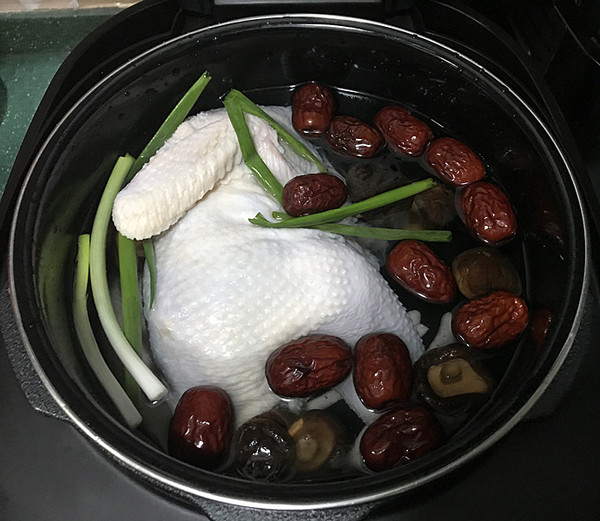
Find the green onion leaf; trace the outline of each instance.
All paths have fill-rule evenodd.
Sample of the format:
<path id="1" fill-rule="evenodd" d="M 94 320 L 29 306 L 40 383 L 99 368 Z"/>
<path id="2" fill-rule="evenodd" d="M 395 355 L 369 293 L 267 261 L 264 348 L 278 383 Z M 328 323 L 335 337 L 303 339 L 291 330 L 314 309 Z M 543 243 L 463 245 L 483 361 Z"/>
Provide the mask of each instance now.
<path id="1" fill-rule="evenodd" d="M 121 306 L 122 328 L 126 338 L 138 355 L 142 354 L 142 322 L 140 297 L 138 285 L 137 266 L 137 258 L 135 242 L 117 233 L 117 243 L 121 298 Z M 125 388 L 128 395 L 138 403 L 139 395 L 139 388 L 130 373 L 125 371 Z"/>
<path id="2" fill-rule="evenodd" d="M 166 387 L 152 372 L 144 363 L 136 353 L 122 331 L 112 305 L 107 278 L 106 263 L 106 237 L 114 200 L 132 167 L 134 162 L 133 158 L 128 155 L 118 159 L 107 183 L 101 198 L 93 224 L 90 242 L 90 277 L 94 301 L 99 318 L 105 333 L 117 355 L 151 402 L 162 400 L 167 393 Z"/>
<path id="3" fill-rule="evenodd" d="M 260 107 L 253 102 L 238 90 L 232 89 L 227 95 L 224 100 L 225 106 L 230 105 L 237 105 L 243 112 L 251 114 L 261 118 L 267 122 L 278 134 L 297 154 L 315 164 L 318 168 L 320 172 L 327 172 L 327 169 L 318 157 L 312 153 L 308 147 L 304 143 L 276 121 Z"/>
<path id="4" fill-rule="evenodd" d="M 190 87 L 170 113 L 137 158 L 125 182 L 129 182 L 133 177 L 142 167 L 157 151 L 174 132 L 185 119 L 203 91 L 212 78 L 206 70 L 195 83 Z"/>
<path id="5" fill-rule="evenodd" d="M 139 355 L 141 353 L 142 345 L 141 310 L 138 282 L 137 269 L 137 259 L 135 243 L 131 240 L 118 233 L 118 250 L 119 268 L 121 292 L 122 314 L 123 331 L 127 339 Z"/>
<path id="6" fill-rule="evenodd" d="M 309 227 L 336 222 L 348 217 L 353 216 L 374 209 L 391 204 L 400 200 L 410 197 L 435 186 L 436 182 L 432 179 L 428 178 L 377 195 L 359 202 L 333 209 L 309 215 L 281 220 L 277 222 L 271 222 L 264 218 L 260 213 L 249 221 L 254 224 L 266 227 L 276 228 Z"/>
<path id="7" fill-rule="evenodd" d="M 246 164 L 265 188 L 277 201 L 282 202 L 282 197 L 283 187 L 275 177 L 257 152 L 250 132 L 246 122 L 244 112 L 241 106 L 236 100 L 228 95 L 225 99 L 224 102 L 228 115 L 237 137 L 244 160 Z"/>
<path id="8" fill-rule="evenodd" d="M 399 240 L 414 239 L 426 242 L 449 242 L 452 237 L 451 231 L 435 230 L 411 230 L 403 229 L 383 228 L 367 226 L 357 226 L 332 223 L 313 226 L 315 228 L 324 231 L 344 235 L 386 240 Z"/>
<path id="9" fill-rule="evenodd" d="M 136 428 L 142 421 L 142 417 L 113 374 L 103 358 L 93 332 L 87 308 L 87 293 L 90 264 L 90 236 L 86 234 L 79 237 L 77 262 L 74 289 L 73 309 L 75 329 L 85 357 L 98 380 L 117 409 L 129 427 Z"/>
<path id="10" fill-rule="evenodd" d="M 156 284 L 156 257 L 155 253 L 154 246 L 152 239 L 146 239 L 142 241 L 142 242 L 150 277 L 150 297 L 149 308 L 151 308 L 153 304 L 154 300 Z"/>

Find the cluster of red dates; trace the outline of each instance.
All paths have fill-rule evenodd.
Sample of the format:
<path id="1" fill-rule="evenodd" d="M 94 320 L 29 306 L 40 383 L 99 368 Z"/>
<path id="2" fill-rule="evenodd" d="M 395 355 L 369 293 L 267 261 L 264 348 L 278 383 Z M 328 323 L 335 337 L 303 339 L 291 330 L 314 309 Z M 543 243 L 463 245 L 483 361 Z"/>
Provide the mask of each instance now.
<path id="1" fill-rule="evenodd" d="M 467 299 L 454 310 L 451 329 L 458 342 L 429 350 L 413 365 L 402 339 L 390 333 L 367 333 L 352 349 L 337 337 L 313 334 L 275 349 L 266 362 L 265 374 L 272 391 L 285 398 L 310 398 L 337 385 L 351 375 L 356 393 L 366 408 L 382 414 L 362 432 L 358 447 L 368 469 L 381 471 L 399 466 L 419 458 L 441 444 L 445 434 L 435 414 L 463 413 L 490 396 L 494 380 L 480 361 L 480 354 L 515 340 L 528 325 L 529 315 L 517 271 L 498 248 L 511 240 L 517 233 L 517 220 L 510 201 L 501 188 L 486 178 L 486 168 L 477 154 L 459 140 L 451 137 L 436 137 L 428 125 L 401 106 L 385 106 L 373 117 L 373 126 L 352 116 L 335 116 L 334 96 L 327 88 L 314 82 L 301 86 L 293 96 L 292 125 L 305 138 L 323 138 L 333 152 L 356 158 L 372 158 L 384 147 L 403 157 L 424 158 L 424 166 L 448 188 L 456 192 L 458 213 L 466 227 L 481 246 L 461 253 L 448 267 L 427 244 L 416 240 L 400 241 L 386 258 L 386 270 L 400 285 L 430 304 L 450 304 L 461 294 Z M 184 461 L 207 469 L 221 466 L 228 455 L 237 473 L 254 480 L 280 481 L 290 478 L 290 469 L 315 470 L 354 442 L 345 438 L 336 422 L 319 411 L 309 411 L 300 418 L 289 418 L 281 411 L 270 411 L 247 422 L 234 432 L 231 402 L 222 390 L 212 387 L 197 387 L 185 392 L 177 407 L 170 428 L 169 453 Z M 348 195 L 344 182 L 339 177 L 323 173 L 297 176 L 284 186 L 283 207 L 292 216 L 305 215 L 342 206 Z"/>
<path id="2" fill-rule="evenodd" d="M 510 200 L 503 190 L 493 182 L 485 180 L 486 170 L 481 158 L 464 143 L 452 137 L 436 137 L 428 125 L 399 105 L 386 105 L 374 115 L 373 126 L 352 116 L 335 115 L 334 97 L 328 88 L 316 83 L 307 83 L 295 91 L 292 107 L 292 124 L 300 135 L 310 138 L 323 136 L 331 149 L 338 153 L 359 158 L 374 157 L 386 143 L 391 151 L 401 156 L 414 158 L 424 155 L 427 167 L 446 185 L 457 191 L 458 212 L 469 232 L 481 243 L 494 248 L 508 243 L 517 234 L 517 219 Z M 464 304 L 454 315 L 453 328 L 455 335 L 468 345 L 478 348 L 498 347 L 513 340 L 523 331 L 528 321 L 528 311 L 525 301 L 516 293 L 512 292 L 512 280 L 506 282 L 496 277 L 488 278 L 489 285 L 477 297 Z M 458 295 L 454 273 L 425 243 L 415 240 L 400 241 L 387 258 L 386 267 L 391 276 L 406 289 L 429 302 L 443 304 L 451 303 Z M 302 193 L 309 193 L 310 176 L 302 176 Z M 336 186 L 337 206 L 343 204 L 342 189 Z M 334 199 L 327 196 L 319 200 L 319 209 L 326 209 L 325 199 Z M 315 185 L 323 183 L 322 179 L 314 178 Z M 344 184 L 336 178 L 331 184 Z M 310 204 L 305 201 L 302 208 L 309 208 Z"/>
<path id="3" fill-rule="evenodd" d="M 443 431 L 435 416 L 422 406 L 409 404 L 412 393 L 412 363 L 407 347 L 398 336 L 388 333 L 371 333 L 362 337 L 352 350 L 339 338 L 327 335 L 312 335 L 294 341 L 279 348 L 271 354 L 266 363 L 266 376 L 272 390 L 278 395 L 288 398 L 309 397 L 324 391 L 342 382 L 352 373 L 355 391 L 365 407 L 373 411 L 386 412 L 364 430 L 360 442 L 360 452 L 368 468 L 375 471 L 390 469 L 418 458 L 438 446 L 443 438 Z"/>

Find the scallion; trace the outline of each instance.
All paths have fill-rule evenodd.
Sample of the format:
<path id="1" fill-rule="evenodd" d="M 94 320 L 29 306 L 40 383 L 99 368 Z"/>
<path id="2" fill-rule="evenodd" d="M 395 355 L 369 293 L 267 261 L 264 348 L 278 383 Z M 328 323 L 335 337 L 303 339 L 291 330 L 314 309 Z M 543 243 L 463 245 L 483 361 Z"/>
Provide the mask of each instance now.
<path id="1" fill-rule="evenodd" d="M 390 204 L 417 194 L 434 186 L 436 182 L 431 179 L 426 179 L 344 207 L 297 218 L 293 218 L 281 212 L 273 213 L 278 222 L 270 222 L 260 213 L 248 220 L 253 224 L 265 227 L 281 228 L 300 227 L 312 227 L 340 234 L 392 240 L 400 240 L 404 238 L 415 238 L 415 231 L 387 229 L 371 227 L 369 232 L 365 227 L 355 227 L 350 225 L 332 224 L 347 217 Z M 265 188 L 277 201 L 281 204 L 283 188 L 257 152 L 245 118 L 246 113 L 254 115 L 265 120 L 296 153 L 314 163 L 321 172 L 327 172 L 326 166 L 306 146 L 303 142 L 278 123 L 262 109 L 239 91 L 232 89 L 224 99 L 224 105 L 237 136 L 245 163 Z M 431 230 L 416 233 L 426 241 L 446 241 L 451 239 L 450 232 Z"/>
<path id="2" fill-rule="evenodd" d="M 334 223 L 326 224 L 313 226 L 313 228 L 332 233 L 351 236 L 366 238 L 397 241 L 402 240 L 413 239 L 428 242 L 449 242 L 452 237 L 452 232 L 443 230 L 421 230 L 399 229 L 364 226 L 347 225 Z"/>
<path id="3" fill-rule="evenodd" d="M 211 79 L 211 77 L 206 70 L 193 85 L 189 88 L 169 114 L 157 131 L 144 148 L 135 161 L 125 181 L 128 182 L 171 136 L 174 132 L 185 119 Z"/>
<path id="4" fill-rule="evenodd" d="M 118 252 L 120 285 L 121 291 L 122 317 L 123 331 L 130 344 L 140 355 L 142 344 L 141 321 L 141 308 L 137 274 L 137 257 L 135 243 L 118 233 Z"/>
<path id="5" fill-rule="evenodd" d="M 106 261 L 106 237 L 113 204 L 115 198 L 134 163 L 133 157 L 129 155 L 118 159 L 108 180 L 100 201 L 93 224 L 90 242 L 90 277 L 94 301 L 101 324 L 106 335 L 117 355 L 148 398 L 152 402 L 161 400 L 167 393 L 167 389 L 138 356 L 124 334 L 117 319 L 112 305 L 107 278 Z"/>
<path id="6" fill-rule="evenodd" d="M 133 241 L 117 233 L 117 246 L 119 271 L 121 306 L 122 329 L 126 338 L 138 355 L 142 354 L 142 329 L 141 300 L 138 286 L 136 246 Z M 126 370 L 124 383 L 127 394 L 137 403 L 139 398 L 139 388 L 130 374 Z"/>
<path id="7" fill-rule="evenodd" d="M 328 170 L 318 157 L 299 139 L 291 133 L 283 126 L 273 119 L 269 114 L 239 91 L 232 89 L 224 99 L 224 103 L 225 107 L 232 106 L 237 106 L 242 112 L 254 115 L 266 121 L 277 133 L 297 154 L 315 164 L 321 173 Z"/>
<path id="8" fill-rule="evenodd" d="M 87 293 L 90 265 L 90 236 L 85 234 L 79 237 L 77 261 L 74 289 L 73 309 L 75 329 L 85 357 L 98 380 L 117 409 L 129 427 L 134 428 L 141 423 L 142 417 L 111 371 L 103 358 L 93 332 L 87 308 Z"/>
<path id="9" fill-rule="evenodd" d="M 235 98 L 227 96 L 224 101 L 228 116 L 236 134 L 245 164 L 253 173 L 268 193 L 270 193 L 277 201 L 282 202 L 282 197 L 283 187 L 275 177 L 259 155 L 256 149 L 250 132 L 245 119 L 244 111 Z"/>
<path id="10" fill-rule="evenodd" d="M 142 241 L 147 266 L 149 271 L 150 283 L 150 296 L 149 309 L 153 305 L 155 293 L 157 272 L 156 267 L 156 258 L 153 241 L 150 239 L 146 239 Z"/>

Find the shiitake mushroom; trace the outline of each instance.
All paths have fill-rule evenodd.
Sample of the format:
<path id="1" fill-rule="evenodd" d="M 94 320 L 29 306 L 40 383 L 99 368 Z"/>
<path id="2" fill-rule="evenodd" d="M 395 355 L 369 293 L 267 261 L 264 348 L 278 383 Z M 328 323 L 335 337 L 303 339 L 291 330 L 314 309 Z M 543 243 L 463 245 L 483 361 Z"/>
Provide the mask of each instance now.
<path id="1" fill-rule="evenodd" d="M 340 424 L 333 416 L 321 410 L 310 410 L 305 413 L 289 427 L 288 432 L 295 442 L 295 467 L 298 472 L 310 472 L 320 469 L 325 466 L 335 465 L 335 461 L 340 459 L 347 450 L 348 446 L 348 441 Z"/>
<path id="2" fill-rule="evenodd" d="M 241 425 L 235 433 L 233 443 L 233 470 L 248 480 L 268 482 L 283 482 L 291 478 L 294 473 L 294 464 L 296 457 L 295 444 L 287 429 L 290 423 L 288 415 L 280 411 L 272 410 L 252 418 Z"/>
<path id="3" fill-rule="evenodd" d="M 441 414 L 455 415 L 467 412 L 482 405 L 490 395 L 494 387 L 493 379 L 481 362 L 481 352 L 458 343 L 454 343 L 446 346 L 429 349 L 415 362 L 413 371 L 414 379 L 414 388 L 417 396 L 435 411 Z"/>
<path id="4" fill-rule="evenodd" d="M 490 247 L 477 247 L 465 251 L 458 255 L 452 262 L 452 270 L 459 290 L 466 298 L 477 298 L 495 290 L 505 290 L 520 296 L 522 289 L 521 279 L 516 269 L 510 261 L 500 250 Z"/>
<path id="5" fill-rule="evenodd" d="M 451 222 L 457 215 L 455 205 L 455 193 L 453 189 L 447 186 L 438 183 L 437 185 L 417 195 L 413 198 L 409 216 L 409 224 L 411 228 L 424 229 L 439 228 L 444 226 Z"/>

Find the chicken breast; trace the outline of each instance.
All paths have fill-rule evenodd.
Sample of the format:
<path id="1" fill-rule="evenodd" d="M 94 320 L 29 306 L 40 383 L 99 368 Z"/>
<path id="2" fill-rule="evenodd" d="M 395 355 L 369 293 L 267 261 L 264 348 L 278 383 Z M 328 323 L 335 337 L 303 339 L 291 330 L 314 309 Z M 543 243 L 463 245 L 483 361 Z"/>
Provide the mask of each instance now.
<path id="1" fill-rule="evenodd" d="M 204 164 L 199 174 L 214 177 L 195 184 L 209 187 L 189 209 L 177 211 L 184 216 L 155 239 L 157 278 L 154 305 L 146 313 L 153 356 L 168 382 L 173 404 L 187 388 L 199 385 L 216 385 L 227 391 L 233 402 L 237 424 L 269 409 L 279 400 L 269 389 L 264 373 L 266 357 L 278 346 L 305 335 L 318 333 L 337 335 L 352 347 L 363 334 L 378 331 L 391 332 L 401 336 L 415 359 L 422 353 L 423 346 L 413 321 L 379 272 L 379 264 L 374 256 L 344 237 L 311 229 L 273 229 L 254 226 L 247 221 L 259 212 L 266 216 L 282 208 L 263 188 L 243 162 L 239 153 L 228 148 L 220 154 L 212 153 L 210 166 L 199 145 L 199 156 L 187 156 L 186 161 Z M 249 115 L 248 122 L 259 154 L 282 184 L 296 175 L 314 171 L 314 166 L 279 143 L 276 132 L 261 119 Z M 192 153 L 186 142 L 195 132 L 206 133 L 205 125 L 200 126 L 182 140 L 167 143 L 155 159 L 140 172 L 156 188 L 164 167 L 170 169 L 167 179 L 177 178 L 180 148 L 187 154 Z M 270 109 L 271 113 L 289 122 L 289 113 Z M 136 198 L 124 193 L 121 200 L 135 205 Z M 144 283 L 146 301 L 149 294 L 149 277 L 146 271 Z M 352 386 L 341 386 L 343 394 L 352 393 Z"/>

